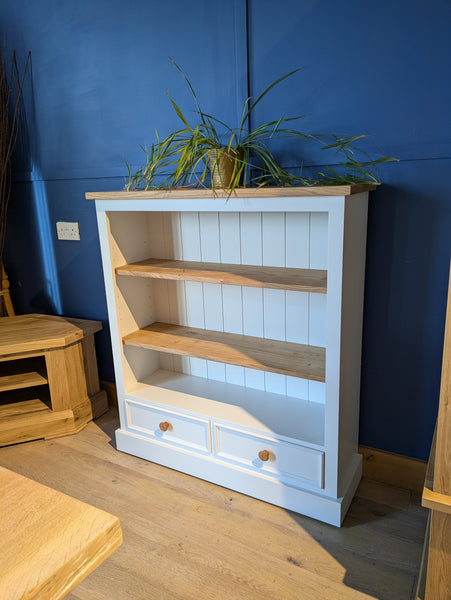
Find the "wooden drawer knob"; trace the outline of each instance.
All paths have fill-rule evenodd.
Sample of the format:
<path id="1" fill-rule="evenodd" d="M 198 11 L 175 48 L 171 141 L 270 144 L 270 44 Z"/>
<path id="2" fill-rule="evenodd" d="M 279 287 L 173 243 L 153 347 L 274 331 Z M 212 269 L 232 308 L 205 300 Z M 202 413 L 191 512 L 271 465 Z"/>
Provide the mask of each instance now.
<path id="1" fill-rule="evenodd" d="M 258 457 L 264 462 L 268 461 L 270 457 L 270 454 L 268 450 L 263 450 L 258 453 Z"/>
<path id="2" fill-rule="evenodd" d="M 159 429 L 164 432 L 167 431 L 170 427 L 170 423 L 166 421 L 159 423 Z"/>

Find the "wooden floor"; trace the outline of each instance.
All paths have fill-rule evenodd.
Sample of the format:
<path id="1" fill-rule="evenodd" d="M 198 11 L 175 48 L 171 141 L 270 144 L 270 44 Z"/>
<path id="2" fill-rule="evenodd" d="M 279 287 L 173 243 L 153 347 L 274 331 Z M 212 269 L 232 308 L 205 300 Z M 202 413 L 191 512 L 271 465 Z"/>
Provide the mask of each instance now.
<path id="1" fill-rule="evenodd" d="M 413 598 L 420 561 L 426 523 L 426 510 L 420 507 L 418 497 L 406 490 L 363 480 L 343 525 L 339 529 L 191 477 L 116 451 L 113 432 L 118 425 L 117 412 L 111 410 L 78 434 L 49 441 L 41 440 L 0 448 L 0 464 L 33 479 L 114 514 L 120 518 L 124 539 L 124 544 L 66 598 L 70 600 L 355 600 L 374 598 L 380 600 L 409 600 Z"/>

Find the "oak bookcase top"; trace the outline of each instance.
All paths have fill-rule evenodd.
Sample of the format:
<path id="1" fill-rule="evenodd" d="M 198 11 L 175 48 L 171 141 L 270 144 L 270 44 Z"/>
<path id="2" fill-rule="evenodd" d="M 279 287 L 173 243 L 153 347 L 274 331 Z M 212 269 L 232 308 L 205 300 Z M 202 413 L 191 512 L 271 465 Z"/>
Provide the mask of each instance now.
<path id="1" fill-rule="evenodd" d="M 351 185 L 328 186 L 300 186 L 278 187 L 244 188 L 237 188 L 230 196 L 234 198 L 253 198 L 326 196 L 347 196 L 376 189 L 377 185 L 373 184 L 349 184 Z M 91 200 L 160 199 L 178 199 L 209 198 L 217 197 L 223 198 L 229 195 L 225 190 L 217 189 L 214 193 L 208 188 L 201 188 L 179 187 L 181 188 L 151 190 L 96 192 L 86 192 L 86 199 Z"/>

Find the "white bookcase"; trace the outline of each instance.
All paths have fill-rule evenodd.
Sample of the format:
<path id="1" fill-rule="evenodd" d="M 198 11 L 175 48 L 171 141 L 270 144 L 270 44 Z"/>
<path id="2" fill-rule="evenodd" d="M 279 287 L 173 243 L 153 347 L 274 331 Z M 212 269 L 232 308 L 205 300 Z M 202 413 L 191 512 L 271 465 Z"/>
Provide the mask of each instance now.
<path id="1" fill-rule="evenodd" d="M 120 429 L 115 433 L 118 449 L 335 525 L 340 525 L 361 477 L 361 456 L 357 454 L 362 320 L 368 194 L 370 185 L 303 188 L 240 189 L 229 199 L 212 195 L 209 190 L 87 193 L 86 198 L 95 200 L 101 246 L 120 413 Z"/>

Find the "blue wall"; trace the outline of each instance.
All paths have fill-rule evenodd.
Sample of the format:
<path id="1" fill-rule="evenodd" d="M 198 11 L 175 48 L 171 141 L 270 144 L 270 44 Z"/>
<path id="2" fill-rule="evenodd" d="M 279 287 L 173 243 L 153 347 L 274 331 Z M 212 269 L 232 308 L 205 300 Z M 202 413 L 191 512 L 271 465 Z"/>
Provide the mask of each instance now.
<path id="1" fill-rule="evenodd" d="M 385 153 L 398 157 L 401 162 L 385 164 L 378 172 L 384 184 L 370 196 L 362 377 L 361 444 L 426 459 L 437 411 L 451 238 L 451 201 L 446 174 L 451 167 L 451 90 L 448 59 L 451 53 L 451 6 L 448 0 L 380 2 L 320 0 L 228 0 L 171 0 L 165 3 L 154 0 L 76 0 L 0 1 L 0 28 L 8 49 L 15 48 L 21 62 L 30 49 L 33 64 L 27 79 L 24 123 L 15 161 L 15 187 L 9 215 L 6 258 L 16 312 L 50 312 L 102 320 L 106 328 L 97 340 L 101 379 L 113 380 L 113 374 L 99 244 L 93 203 L 84 200 L 84 192 L 122 189 L 125 172 L 123 157 L 137 167 L 143 160 L 139 145 L 153 142 L 155 126 L 163 135 L 179 125 L 166 95 L 168 91 L 187 112 L 193 107 L 187 88 L 168 58 L 173 57 L 187 72 L 205 109 L 230 122 L 236 120 L 248 89 L 255 95 L 280 75 L 301 66 L 303 70 L 274 89 L 257 110 L 253 124 L 285 115 L 309 115 L 298 124 L 305 132 L 369 133 Z M 274 147 L 286 167 L 321 163 L 322 156 L 311 147 Z M 81 242 L 57 241 L 55 221 L 79 221 Z"/>

